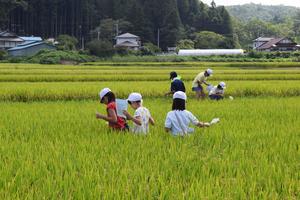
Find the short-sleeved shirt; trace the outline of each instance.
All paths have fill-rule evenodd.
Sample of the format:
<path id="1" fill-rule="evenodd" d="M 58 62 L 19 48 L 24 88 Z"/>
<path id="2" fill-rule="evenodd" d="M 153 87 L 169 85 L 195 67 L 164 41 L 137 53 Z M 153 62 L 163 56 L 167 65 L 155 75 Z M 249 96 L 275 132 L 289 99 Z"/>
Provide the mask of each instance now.
<path id="1" fill-rule="evenodd" d="M 224 90 L 220 89 L 216 86 L 214 87 L 210 90 L 209 95 L 223 95 L 224 94 Z"/>
<path id="2" fill-rule="evenodd" d="M 175 93 L 176 92 L 180 91 L 185 92 L 186 90 L 184 83 L 179 79 L 175 78 L 175 80 L 174 78 L 171 84 L 171 91 Z"/>
<path id="3" fill-rule="evenodd" d="M 139 117 L 140 117 L 142 124 L 141 126 L 134 123 L 133 122 L 133 127 L 132 132 L 138 134 L 147 134 L 149 131 L 149 120 L 151 117 L 151 115 L 148 109 L 144 107 L 140 107 L 135 111 L 134 116 L 134 118 Z"/>
<path id="4" fill-rule="evenodd" d="M 125 128 L 125 123 L 126 123 L 124 119 L 118 116 L 117 117 L 117 123 L 113 123 L 109 122 L 109 127 L 113 128 L 114 129 L 120 129 L 120 130 Z M 107 107 L 107 112 L 108 114 L 108 110 L 111 109 L 115 111 L 117 115 L 116 104 L 115 102 L 112 102 L 108 104 Z"/>
<path id="5" fill-rule="evenodd" d="M 192 84 L 192 87 L 195 88 L 199 87 L 199 83 L 201 85 L 203 82 L 207 80 L 207 77 L 205 76 L 205 72 L 202 72 L 198 74 L 195 78 Z"/>
<path id="6" fill-rule="evenodd" d="M 175 111 L 170 111 L 167 115 L 165 123 L 165 127 L 171 129 L 172 134 L 176 136 L 181 135 L 185 132 L 188 133 L 190 133 L 194 132 L 194 129 L 189 127 L 190 123 L 195 124 L 193 125 L 198 125 L 199 121 L 192 113 L 186 110 L 182 111 L 177 110 Z M 178 121 L 179 118 L 180 122 Z M 181 122 L 181 126 L 180 124 Z M 182 125 L 182 129 L 181 127 Z"/>

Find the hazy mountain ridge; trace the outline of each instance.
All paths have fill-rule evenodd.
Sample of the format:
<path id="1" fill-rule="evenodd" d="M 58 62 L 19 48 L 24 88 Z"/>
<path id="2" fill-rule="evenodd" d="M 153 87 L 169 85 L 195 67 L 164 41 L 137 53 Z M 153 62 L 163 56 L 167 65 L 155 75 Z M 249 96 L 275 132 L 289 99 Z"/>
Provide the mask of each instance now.
<path id="1" fill-rule="evenodd" d="M 257 18 L 264 21 L 271 22 L 279 23 L 284 21 L 287 18 L 292 18 L 296 16 L 297 12 L 300 12 L 300 8 L 290 6 L 278 5 L 268 5 L 256 4 L 252 3 L 250 4 L 239 5 L 233 6 L 226 6 L 226 7 L 228 11 L 232 16 L 237 18 L 243 21 L 247 21 L 253 19 L 253 18 Z"/>

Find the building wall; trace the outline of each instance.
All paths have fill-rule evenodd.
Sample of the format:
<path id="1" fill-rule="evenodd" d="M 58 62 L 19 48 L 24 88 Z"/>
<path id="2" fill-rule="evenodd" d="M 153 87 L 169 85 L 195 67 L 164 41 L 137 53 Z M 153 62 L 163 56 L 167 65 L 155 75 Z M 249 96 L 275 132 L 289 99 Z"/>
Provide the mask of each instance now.
<path id="1" fill-rule="evenodd" d="M 128 41 L 135 43 L 139 45 L 139 42 L 138 38 L 118 38 L 116 42 L 116 44 L 118 44 Z"/>
<path id="2" fill-rule="evenodd" d="M 10 51 L 9 50 L 9 55 L 14 56 L 30 56 L 34 55 L 39 52 L 39 51 L 43 49 L 48 49 L 53 50 L 56 48 L 51 46 L 50 46 L 46 44 L 39 44 L 41 45 L 34 46 L 27 48 L 18 50 Z"/>

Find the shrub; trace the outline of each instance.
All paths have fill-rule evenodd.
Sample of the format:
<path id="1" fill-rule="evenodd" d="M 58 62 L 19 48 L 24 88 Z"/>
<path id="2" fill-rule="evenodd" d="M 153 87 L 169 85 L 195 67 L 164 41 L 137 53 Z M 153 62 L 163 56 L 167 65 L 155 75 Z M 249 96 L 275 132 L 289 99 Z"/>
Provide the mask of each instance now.
<path id="1" fill-rule="evenodd" d="M 87 44 L 87 47 L 92 55 L 98 56 L 101 57 L 111 57 L 114 53 L 114 49 L 112 43 L 106 40 L 93 40 Z"/>
<path id="2" fill-rule="evenodd" d="M 0 60 L 2 60 L 6 59 L 8 55 L 6 51 L 4 50 L 0 50 Z"/>
<path id="3" fill-rule="evenodd" d="M 141 50 L 142 55 L 154 55 L 161 52 L 161 49 L 157 46 L 151 43 L 145 43 Z"/>
<path id="4" fill-rule="evenodd" d="M 58 50 L 76 50 L 76 47 L 78 43 L 78 40 L 74 37 L 67 35 L 59 35 L 57 39 L 57 41 L 59 42 L 58 46 L 57 44 Z"/>

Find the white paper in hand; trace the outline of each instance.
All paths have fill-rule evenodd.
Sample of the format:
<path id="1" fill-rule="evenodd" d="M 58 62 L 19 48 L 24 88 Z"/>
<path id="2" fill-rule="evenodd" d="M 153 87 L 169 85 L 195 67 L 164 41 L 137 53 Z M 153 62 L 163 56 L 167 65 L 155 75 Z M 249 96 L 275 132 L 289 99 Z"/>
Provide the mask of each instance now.
<path id="1" fill-rule="evenodd" d="M 220 119 L 218 118 L 214 118 L 210 123 L 210 125 L 212 125 L 216 124 L 220 122 Z"/>
<path id="2" fill-rule="evenodd" d="M 117 114 L 119 117 L 126 118 L 126 117 L 123 113 L 124 109 L 126 112 L 128 108 L 128 104 L 127 100 L 120 99 L 116 99 Z"/>

